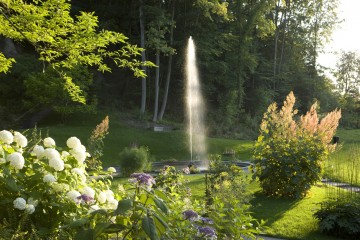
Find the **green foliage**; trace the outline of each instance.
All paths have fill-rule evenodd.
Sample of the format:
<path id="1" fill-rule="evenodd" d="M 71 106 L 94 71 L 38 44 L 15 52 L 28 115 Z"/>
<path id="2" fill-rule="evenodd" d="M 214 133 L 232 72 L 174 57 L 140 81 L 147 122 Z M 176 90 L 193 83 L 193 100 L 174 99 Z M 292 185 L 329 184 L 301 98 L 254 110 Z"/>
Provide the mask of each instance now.
<path id="1" fill-rule="evenodd" d="M 49 66 L 43 73 L 32 73 L 27 76 L 24 81 L 25 93 L 26 98 L 25 104 L 28 108 L 33 107 L 50 107 L 63 116 L 79 112 L 84 113 L 95 113 L 97 101 L 95 96 L 90 93 L 90 88 L 93 82 L 93 76 L 86 67 L 81 66 L 77 66 L 69 70 L 63 70 L 66 72 L 66 78 L 74 79 L 74 81 L 70 80 L 65 80 L 58 76 L 58 71 Z M 75 95 L 71 96 L 69 95 L 68 86 L 69 83 L 76 88 L 82 89 L 81 94 L 82 98 L 88 101 L 86 105 L 77 102 L 73 102 Z M 74 88 L 71 92 L 75 92 Z M 80 92 L 76 93 L 80 95 Z"/>
<path id="2" fill-rule="evenodd" d="M 241 168 L 231 164 L 223 164 L 219 155 L 210 157 L 209 174 L 208 172 L 206 179 L 206 193 L 208 214 L 213 221 L 218 233 L 219 239 L 241 239 L 245 236 L 251 239 L 256 239 L 255 234 L 259 234 L 262 229 L 253 227 L 253 225 L 261 226 L 251 215 L 249 211 L 250 205 L 249 203 L 250 197 L 246 189 L 250 181 L 249 177 L 245 174 Z"/>
<path id="3" fill-rule="evenodd" d="M 338 199 L 330 201 L 324 202 L 321 205 L 321 209 L 314 213 L 314 217 L 319 220 L 319 227 L 321 232 L 334 236 L 349 239 L 358 239 L 360 236 L 360 202 L 358 197 L 348 199 Z"/>
<path id="4" fill-rule="evenodd" d="M 146 75 L 138 68 L 143 65 L 153 65 L 147 62 L 143 63 L 135 59 L 139 55 L 142 49 L 128 43 L 125 35 L 116 32 L 105 30 L 98 31 L 98 18 L 92 13 L 81 12 L 73 18 L 70 14 L 71 4 L 65 0 L 47 0 L 32 2 L 15 1 L 11 0 L 3 3 L 0 7 L 0 20 L 3 24 L 0 27 L 0 35 L 19 41 L 25 41 L 31 44 L 35 50 L 40 56 L 39 60 L 49 63 L 59 71 L 59 75 L 65 82 L 71 98 L 76 101 L 83 103 L 86 102 L 79 87 L 61 70 L 66 69 L 71 69 L 79 65 L 95 66 L 100 72 L 111 71 L 106 60 L 111 59 L 117 66 L 130 68 L 133 71 L 135 76 L 140 77 Z M 2 56 L 1 61 L 6 63 L 5 67 L 2 71 L 6 70 L 10 65 L 11 59 L 7 60 Z M 109 46 L 116 46 L 117 50 L 109 50 Z"/>
<path id="5" fill-rule="evenodd" d="M 142 147 L 125 148 L 119 155 L 119 163 L 121 172 L 124 176 L 128 176 L 132 173 L 136 172 L 140 172 L 144 170 L 149 162 L 150 162 L 150 155 L 149 150 L 147 147 L 141 146 Z"/>
<path id="6" fill-rule="evenodd" d="M 0 52 L 0 73 L 2 72 L 7 73 L 9 69 L 15 61 L 13 58 L 6 59 L 6 58 L 3 53 Z"/>
<path id="7" fill-rule="evenodd" d="M 298 198 L 304 196 L 313 184 L 320 180 L 323 169 L 323 163 L 327 159 L 329 152 L 336 147 L 330 143 L 337 127 L 341 115 L 340 111 L 335 111 L 328 114 L 319 122 L 316 111 L 316 104 L 314 104 L 306 115 L 300 117 L 297 123 L 294 118 L 297 111 L 293 109 L 295 102 L 295 98 L 292 91 L 287 97 L 281 110 L 277 110 L 276 104 L 270 105 L 264 116 L 260 129 L 260 135 L 255 145 L 254 158 L 254 178 L 259 178 L 260 184 L 264 192 L 268 195 L 292 197 Z"/>

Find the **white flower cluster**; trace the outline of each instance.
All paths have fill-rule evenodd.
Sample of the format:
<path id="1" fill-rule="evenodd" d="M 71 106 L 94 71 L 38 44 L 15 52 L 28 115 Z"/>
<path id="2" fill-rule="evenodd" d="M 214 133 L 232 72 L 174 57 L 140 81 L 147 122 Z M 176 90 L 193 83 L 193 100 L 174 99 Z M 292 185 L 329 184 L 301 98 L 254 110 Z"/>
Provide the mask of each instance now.
<path id="1" fill-rule="evenodd" d="M 48 183 L 56 182 L 56 178 L 51 174 L 46 174 L 43 178 L 43 182 Z"/>
<path id="2" fill-rule="evenodd" d="M 27 138 L 25 136 L 18 132 L 14 132 L 14 137 L 13 139 L 15 143 L 19 146 L 23 148 L 27 146 L 28 142 Z"/>
<path id="3" fill-rule="evenodd" d="M 54 148 L 56 145 L 55 140 L 50 137 L 48 137 L 44 139 L 43 142 L 45 147 L 48 148 Z"/>
<path id="4" fill-rule="evenodd" d="M 34 213 L 35 209 L 35 205 L 33 204 L 27 204 L 25 199 L 24 199 L 20 197 L 16 198 L 13 202 L 14 208 L 21 210 L 25 210 L 26 213 L 30 214 Z"/>
<path id="5" fill-rule="evenodd" d="M 71 150 L 69 151 L 70 153 L 78 162 L 80 164 L 84 163 L 85 160 L 87 156 L 86 150 L 85 146 L 81 144 L 81 142 L 78 138 L 74 137 L 70 137 L 67 141 L 67 145 Z"/>
<path id="6" fill-rule="evenodd" d="M 110 167 L 106 170 L 111 173 L 115 173 L 116 171 L 117 170 L 113 167 Z"/>
<path id="7" fill-rule="evenodd" d="M 14 166 L 13 167 L 18 170 L 23 168 L 24 166 L 25 160 L 21 153 L 17 152 L 15 152 L 8 155 L 7 160 L 8 161 L 10 162 L 10 166 Z"/>
<path id="8" fill-rule="evenodd" d="M 14 137 L 11 132 L 10 132 L 6 130 L 2 130 L 1 132 L 0 130 L 0 141 L 6 144 L 11 144 L 13 141 Z"/>

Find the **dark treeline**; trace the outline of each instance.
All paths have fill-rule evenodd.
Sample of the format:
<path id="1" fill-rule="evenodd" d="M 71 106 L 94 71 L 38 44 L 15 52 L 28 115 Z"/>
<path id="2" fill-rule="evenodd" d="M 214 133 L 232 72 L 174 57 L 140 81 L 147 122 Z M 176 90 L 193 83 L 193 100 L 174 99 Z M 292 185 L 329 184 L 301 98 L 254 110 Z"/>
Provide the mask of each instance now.
<path id="1" fill-rule="evenodd" d="M 34 95 L 41 95 L 41 91 L 26 89 L 36 87 L 26 83 L 43 71 L 43 65 L 32 61 L 33 55 L 28 53 L 26 44 L 16 46 L 18 59 L 11 73 L 1 77 L 1 87 L 13 88 L 17 86 L 11 95 L 1 96 L 2 108 L 11 108 L 18 118 L 27 111 L 36 112 L 45 107 L 65 112 L 92 111 L 98 106 L 121 110 L 135 110 L 150 117 L 153 122 L 169 119 L 182 121 L 184 114 L 184 54 L 188 38 L 192 36 L 196 44 L 199 71 L 206 105 L 207 123 L 210 133 L 220 135 L 230 135 L 240 128 L 246 134 L 257 131 L 258 124 L 268 105 L 275 101 L 280 103 L 290 91 L 294 91 L 300 113 L 305 113 L 314 101 L 318 101 L 322 113 L 339 107 L 339 95 L 334 92 L 335 86 L 323 73 L 323 69 L 316 59 L 329 38 L 338 21 L 336 13 L 339 0 L 232 0 L 92 0 L 88 1 L 72 0 L 72 11 L 75 15 L 80 11 L 94 12 L 99 18 L 99 29 L 106 29 L 123 33 L 129 38 L 129 42 L 145 48 L 144 54 L 138 59 L 151 61 L 159 67 L 142 67 L 147 74 L 146 78 L 135 78 L 129 70 L 114 68 L 111 73 L 104 74 L 81 68 L 73 70 L 78 82 L 86 93 L 88 104 L 87 108 L 76 105 L 70 110 L 70 101 L 54 101 L 46 98 L 64 99 L 65 97 L 47 93 L 42 99 L 34 100 Z"/>

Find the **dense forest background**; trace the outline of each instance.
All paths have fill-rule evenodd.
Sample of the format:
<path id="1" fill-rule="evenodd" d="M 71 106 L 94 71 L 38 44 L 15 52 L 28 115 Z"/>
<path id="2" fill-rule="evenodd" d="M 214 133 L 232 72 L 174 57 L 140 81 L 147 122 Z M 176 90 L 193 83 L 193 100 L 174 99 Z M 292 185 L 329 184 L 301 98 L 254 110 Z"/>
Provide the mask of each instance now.
<path id="1" fill-rule="evenodd" d="M 229 136 L 241 138 L 257 133 L 258 125 L 268 105 L 273 102 L 281 103 L 289 92 L 293 91 L 297 99 L 297 107 L 300 113 L 305 113 L 314 101 L 318 101 L 320 112 L 327 112 L 341 107 L 343 115 L 341 122 L 343 127 L 360 128 L 360 96 L 359 92 L 360 62 L 357 53 L 342 53 L 335 72 L 336 83 L 324 74 L 326 70 L 317 62 L 317 57 L 331 37 L 332 32 L 340 21 L 336 15 L 338 0 L 178 0 L 71 0 L 71 15 L 78 15 L 81 11 L 92 12 L 98 17 L 98 30 L 106 29 L 124 34 L 128 42 L 146 49 L 135 57 L 140 61 L 152 61 L 157 67 L 141 65 L 141 70 L 148 75 L 135 77 L 129 68 L 118 68 L 110 61 L 111 72 L 102 72 L 91 66 L 78 65 L 67 72 L 82 90 L 86 100 L 86 104 L 74 102 L 67 92 L 63 81 L 46 61 L 39 61 L 39 54 L 34 46 L 25 40 L 20 41 L 6 37 L 0 38 L 0 51 L 16 60 L 9 72 L 0 74 L 0 127 L 24 128 L 32 126 L 50 113 L 60 115 L 62 120 L 74 113 L 85 113 L 92 114 L 101 109 L 139 113 L 141 118 L 154 122 L 173 121 L 184 122 L 184 76 L 185 48 L 190 35 L 194 39 L 197 50 L 198 64 L 206 107 L 206 117 L 208 132 L 213 135 Z M 1 14 L 5 12 L 6 4 L 0 4 Z M 109 47 L 115 49 L 117 45 Z"/>

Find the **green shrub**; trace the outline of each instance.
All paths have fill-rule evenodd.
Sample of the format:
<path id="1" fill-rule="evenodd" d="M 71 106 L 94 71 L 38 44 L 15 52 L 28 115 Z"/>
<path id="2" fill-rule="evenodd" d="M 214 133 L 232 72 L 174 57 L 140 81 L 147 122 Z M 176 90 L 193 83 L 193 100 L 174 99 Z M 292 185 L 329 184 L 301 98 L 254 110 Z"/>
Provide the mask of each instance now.
<path id="1" fill-rule="evenodd" d="M 327 159 L 329 152 L 335 149 L 335 145 L 331 144 L 332 138 L 336 130 L 341 114 L 340 110 L 336 110 L 328 114 L 319 122 L 316 110 L 317 106 L 315 102 L 308 112 L 297 121 L 293 120 L 297 112 L 294 108 L 295 98 L 292 91 L 287 97 L 281 110 L 278 110 L 276 103 L 271 104 L 264 116 L 260 128 L 260 135 L 255 145 L 254 157 L 255 161 L 254 172 L 254 177 L 258 177 L 262 188 L 265 194 L 269 195 L 291 197 L 300 197 L 304 196 L 313 184 L 320 180 L 323 169 L 323 163 Z"/>
<path id="2" fill-rule="evenodd" d="M 119 155 L 119 159 L 120 167 L 121 171 L 124 176 L 128 176 L 133 173 L 136 172 L 140 172 L 144 170 L 147 166 L 150 161 L 149 151 L 148 148 L 141 146 L 143 147 L 125 148 Z"/>
<path id="3" fill-rule="evenodd" d="M 327 234 L 344 238 L 355 239 L 360 239 L 360 200 L 358 196 L 358 198 L 346 199 L 339 200 L 339 199 L 322 203 L 321 209 L 317 211 L 314 215 L 315 218 L 319 220 L 319 225 L 320 231 Z"/>

